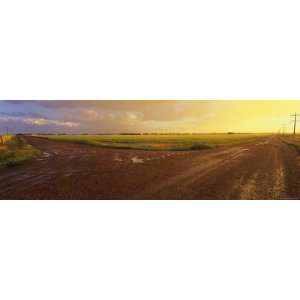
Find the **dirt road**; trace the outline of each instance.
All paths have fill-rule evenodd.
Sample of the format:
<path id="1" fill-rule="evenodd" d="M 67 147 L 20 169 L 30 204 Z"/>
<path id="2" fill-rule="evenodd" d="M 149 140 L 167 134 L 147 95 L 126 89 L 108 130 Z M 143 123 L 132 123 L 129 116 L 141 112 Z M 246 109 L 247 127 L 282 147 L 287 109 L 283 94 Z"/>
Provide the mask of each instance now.
<path id="1" fill-rule="evenodd" d="M 106 149 L 93 146 L 53 141 L 35 137 L 26 137 L 29 143 L 41 150 L 43 156 L 25 164 L 0 170 L 0 199 L 294 199 L 300 197 L 300 175 L 297 154 L 295 150 L 282 142 L 275 135 L 252 142 L 240 145 L 220 147 L 212 150 L 190 151 L 151 151 Z"/>

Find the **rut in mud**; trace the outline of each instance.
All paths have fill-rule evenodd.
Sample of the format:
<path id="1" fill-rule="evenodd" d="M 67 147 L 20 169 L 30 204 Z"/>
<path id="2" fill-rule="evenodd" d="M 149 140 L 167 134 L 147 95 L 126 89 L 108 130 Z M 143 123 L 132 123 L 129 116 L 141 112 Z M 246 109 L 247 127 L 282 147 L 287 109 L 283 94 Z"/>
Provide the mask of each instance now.
<path id="1" fill-rule="evenodd" d="M 37 159 L 15 167 L 0 170 L 0 199 L 7 199 L 292 199 L 299 198 L 300 193 L 299 186 L 300 178 L 296 150 L 281 142 L 275 135 L 252 142 L 240 145 L 220 147 L 212 150 L 190 151 L 152 151 L 98 148 L 94 146 L 52 141 L 46 139 L 34 137 L 26 137 L 29 143 L 41 150 L 42 156 Z"/>

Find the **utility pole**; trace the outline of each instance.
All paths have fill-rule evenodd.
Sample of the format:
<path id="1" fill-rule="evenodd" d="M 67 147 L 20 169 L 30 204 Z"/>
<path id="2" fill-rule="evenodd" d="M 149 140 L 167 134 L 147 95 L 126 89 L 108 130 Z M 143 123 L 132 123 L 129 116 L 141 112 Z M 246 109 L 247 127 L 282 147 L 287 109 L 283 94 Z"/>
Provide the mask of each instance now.
<path id="1" fill-rule="evenodd" d="M 8 135 L 8 127 L 6 127 L 6 135 Z"/>
<path id="2" fill-rule="evenodd" d="M 297 121 L 300 121 L 298 120 L 297 120 L 297 116 L 300 116 L 299 114 L 295 113 L 296 114 L 292 114 L 291 117 L 293 117 L 293 120 L 292 120 L 294 123 L 294 128 L 293 133 L 295 138 L 296 132 L 296 127 Z"/>
<path id="3" fill-rule="evenodd" d="M 284 123 L 282 126 L 282 135 L 286 135 L 285 134 L 286 125 Z"/>

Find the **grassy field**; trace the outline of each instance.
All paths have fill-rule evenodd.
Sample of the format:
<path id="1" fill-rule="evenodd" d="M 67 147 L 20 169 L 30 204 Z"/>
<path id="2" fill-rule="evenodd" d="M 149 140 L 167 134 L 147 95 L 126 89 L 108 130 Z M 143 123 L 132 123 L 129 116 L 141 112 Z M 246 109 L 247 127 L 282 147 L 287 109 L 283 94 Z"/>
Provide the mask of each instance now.
<path id="1" fill-rule="evenodd" d="M 20 136 L 4 136 L 4 144 L 0 146 L 0 167 L 7 166 L 11 166 L 22 162 L 27 160 L 38 156 L 39 155 L 39 151 L 27 143 L 26 142 L 24 138 Z"/>
<path id="2" fill-rule="evenodd" d="M 88 144 L 104 147 L 130 149 L 157 150 L 192 150 L 207 149 L 226 144 L 234 144 L 251 141 L 252 140 L 263 136 L 263 134 L 231 134 L 224 133 L 220 134 L 160 134 L 126 135 L 43 135 L 41 136 L 52 140 L 72 142 Z"/>

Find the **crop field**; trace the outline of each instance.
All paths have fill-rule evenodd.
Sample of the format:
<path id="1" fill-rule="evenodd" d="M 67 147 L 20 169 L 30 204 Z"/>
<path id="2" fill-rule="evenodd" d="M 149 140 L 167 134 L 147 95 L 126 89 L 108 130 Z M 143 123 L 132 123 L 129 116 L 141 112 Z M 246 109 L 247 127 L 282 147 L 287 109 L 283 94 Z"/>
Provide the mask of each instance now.
<path id="1" fill-rule="evenodd" d="M 125 149 L 159 150 L 193 150 L 208 149 L 227 144 L 235 144 L 253 141 L 259 137 L 262 137 L 266 134 L 251 134 L 247 133 L 235 134 L 222 133 L 220 134 L 134 134 L 98 135 L 40 135 L 51 140 L 89 144 L 102 147 Z"/>

